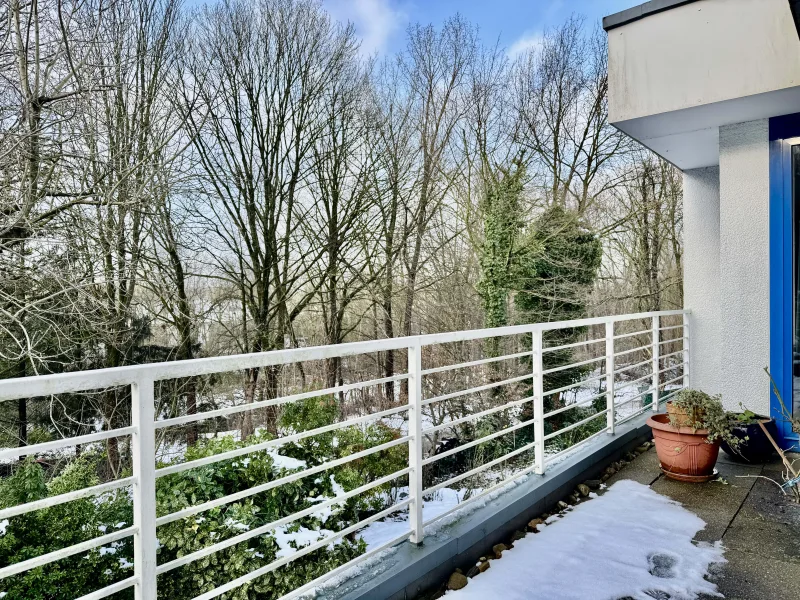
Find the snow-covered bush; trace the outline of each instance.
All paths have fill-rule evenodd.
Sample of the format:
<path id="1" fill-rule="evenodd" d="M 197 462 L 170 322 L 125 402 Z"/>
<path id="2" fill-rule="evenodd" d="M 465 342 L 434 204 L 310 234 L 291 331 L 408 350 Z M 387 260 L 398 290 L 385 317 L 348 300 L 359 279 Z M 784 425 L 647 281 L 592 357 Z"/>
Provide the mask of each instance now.
<path id="1" fill-rule="evenodd" d="M 85 498 L 7 519 L 0 529 L 0 567 L 23 561 L 129 526 L 132 522 L 132 508 L 127 492 L 107 493 L 99 499 Z M 127 538 L 95 550 L 63 559 L 4 580 L 0 584 L 0 589 L 10 598 L 23 598 L 27 600 L 71 600 L 132 575 L 132 538 Z M 98 484 L 97 467 L 100 456 L 85 454 L 72 462 L 58 475 L 47 483 L 45 469 L 30 458 L 19 465 L 10 477 L 0 482 L 0 507 L 4 508 L 41 499 Z M 134 597 L 130 591 L 114 596 L 121 599 Z"/>

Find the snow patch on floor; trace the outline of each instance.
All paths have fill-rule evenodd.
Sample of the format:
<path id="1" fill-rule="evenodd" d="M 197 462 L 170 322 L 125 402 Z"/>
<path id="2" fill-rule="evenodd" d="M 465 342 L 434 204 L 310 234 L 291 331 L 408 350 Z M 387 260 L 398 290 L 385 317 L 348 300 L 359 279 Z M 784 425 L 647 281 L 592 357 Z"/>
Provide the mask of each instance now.
<path id="1" fill-rule="evenodd" d="M 721 545 L 695 544 L 691 542 L 697 532 L 705 527 L 705 522 L 675 502 L 636 482 L 625 480 L 616 483 L 601 497 L 582 504 L 538 533 L 517 541 L 514 548 L 504 554 L 502 559 L 493 562 L 490 570 L 470 580 L 469 585 L 462 590 L 448 592 L 447 597 L 456 600 L 484 600 L 495 596 L 502 588 L 504 600 L 610 600 L 629 597 L 638 600 L 653 600 L 655 591 L 666 593 L 671 600 L 695 600 L 700 593 L 720 596 L 714 584 L 705 579 L 711 563 L 725 562 Z"/>

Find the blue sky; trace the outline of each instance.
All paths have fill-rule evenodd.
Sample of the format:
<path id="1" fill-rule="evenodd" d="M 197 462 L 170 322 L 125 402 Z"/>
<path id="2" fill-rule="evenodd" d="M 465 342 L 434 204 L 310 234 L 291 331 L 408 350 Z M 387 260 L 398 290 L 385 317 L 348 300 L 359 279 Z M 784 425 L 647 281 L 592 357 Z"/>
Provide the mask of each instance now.
<path id="1" fill-rule="evenodd" d="M 599 22 L 603 16 L 640 4 L 643 0 L 323 0 L 323 4 L 337 19 L 353 21 L 362 39 L 365 53 L 377 52 L 382 53 L 391 52 L 402 47 L 405 29 L 409 22 L 415 22 L 439 24 L 448 17 L 459 12 L 470 21 L 480 26 L 482 39 L 494 42 L 499 37 L 501 44 L 513 53 L 535 43 L 545 29 L 563 22 L 572 12 L 584 15 L 590 23 Z"/>

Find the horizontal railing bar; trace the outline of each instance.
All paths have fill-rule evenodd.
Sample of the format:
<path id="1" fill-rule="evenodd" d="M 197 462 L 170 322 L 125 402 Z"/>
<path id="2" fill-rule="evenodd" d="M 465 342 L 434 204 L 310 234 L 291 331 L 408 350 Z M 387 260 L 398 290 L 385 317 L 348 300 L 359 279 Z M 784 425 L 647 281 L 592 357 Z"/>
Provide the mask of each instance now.
<path id="1" fill-rule="evenodd" d="M 477 474 L 496 465 L 506 461 L 535 447 L 536 440 L 500 457 L 473 469 L 435 485 L 423 491 L 423 495 L 428 495 L 433 493 L 452 484 Z"/>
<path id="2" fill-rule="evenodd" d="M 536 353 L 532 351 L 526 351 L 499 357 L 487 358 L 472 361 L 459 363 L 426 369 L 422 370 L 422 375 L 426 375 L 475 366 L 520 358 L 528 356 L 531 356 Z"/>
<path id="3" fill-rule="evenodd" d="M 626 399 L 619 403 L 615 403 L 615 407 L 622 406 L 634 401 L 644 396 L 649 393 L 654 392 L 652 387 L 636 395 Z"/>
<path id="4" fill-rule="evenodd" d="M 524 469 L 497 483 L 464 501 L 452 508 L 424 522 L 423 526 L 427 526 L 453 513 L 463 509 L 479 499 L 501 488 L 510 484 L 520 478 L 531 473 L 536 468 L 535 464 Z"/>
<path id="5" fill-rule="evenodd" d="M 137 533 L 138 527 L 128 527 L 109 534 L 101 536 L 33 558 L 6 566 L 0 570 L 0 580 L 58 560 L 111 543 L 120 539 L 131 536 Z"/>
<path id="6" fill-rule="evenodd" d="M 292 554 L 253 571 L 192 599 L 195 600 L 210 600 L 253 580 L 320 548 L 324 547 L 341 538 L 362 528 L 366 525 L 385 517 L 404 508 L 410 504 L 411 500 L 407 499 L 392 506 L 356 524 L 303 548 Z"/>
<path id="7" fill-rule="evenodd" d="M 567 411 L 576 408 L 588 405 L 597 400 L 605 396 L 606 396 L 607 392 L 605 391 L 589 399 L 567 405 L 563 407 L 549 412 L 543 415 L 545 419 Z"/>
<path id="8" fill-rule="evenodd" d="M 671 398 L 678 394 L 683 389 L 679 389 L 672 392 L 660 398 L 659 399 L 659 403 L 668 401 Z"/>
<path id="9" fill-rule="evenodd" d="M 579 387 L 587 383 L 607 378 L 605 374 L 602 375 L 596 376 L 582 380 L 573 384 L 572 384 L 544 392 L 542 397 L 546 397 L 553 394 L 572 389 Z"/>
<path id="10" fill-rule="evenodd" d="M 645 380 L 652 379 L 652 373 L 649 373 L 644 376 L 630 381 L 621 382 L 614 387 L 616 391 L 623 388 L 628 387 L 634 384 L 639 383 Z"/>
<path id="11" fill-rule="evenodd" d="M 639 416 L 644 413 L 652 410 L 652 406 L 648 406 L 644 407 L 633 413 L 615 422 L 618 426 L 634 418 Z"/>
<path id="12" fill-rule="evenodd" d="M 117 480 L 46 498 L 0 510 L 0 520 L 39 510 L 48 508 L 69 502 L 85 497 L 94 496 L 130 485 L 135 484 L 136 480 L 134 476 Z"/>
<path id="13" fill-rule="evenodd" d="M 329 425 L 287 436 L 282 437 L 237 449 L 194 460 L 165 467 L 156 470 L 156 477 L 160 477 L 234 458 L 272 447 L 280 446 L 307 438 L 359 424 L 408 410 L 407 404 L 398 407 Z"/>
<path id="14" fill-rule="evenodd" d="M 689 310 L 677 310 L 583 319 L 478 330 L 383 339 L 321 346 L 226 356 L 200 358 L 181 361 L 170 361 L 29 377 L 7 379 L 0 381 L 0 401 L 27 398 L 129 385 L 144 377 L 154 381 L 198 376 L 224 372 L 321 360 L 331 358 L 373 353 L 406 348 L 416 344 L 427 345 L 528 333 L 536 330 L 541 331 L 588 326 L 661 316 L 668 316 L 690 314 Z"/>
<path id="15" fill-rule="evenodd" d="M 675 343 L 689 340 L 689 336 L 685 336 L 681 337 L 659 341 L 659 345 L 662 345 L 671 343 Z"/>
<path id="16" fill-rule="evenodd" d="M 614 354 L 614 358 L 627 355 L 638 351 L 642 351 L 651 348 L 652 344 L 645 344 L 647 345 L 640 346 L 635 348 L 620 352 Z"/>
<path id="17" fill-rule="evenodd" d="M 531 373 L 523 375 L 467 389 L 434 397 L 423 401 L 421 406 L 426 406 L 435 403 L 462 396 L 487 390 L 505 385 L 508 385 L 530 379 L 536 376 L 536 374 Z"/>
<path id="18" fill-rule="evenodd" d="M 124 590 L 139 584 L 139 576 L 133 576 L 105 587 L 103 589 L 81 596 L 75 600 L 99 600 L 107 597 L 113 594 Z"/>
<path id="19" fill-rule="evenodd" d="M 565 449 L 558 452 L 552 455 L 546 457 L 548 462 L 552 462 L 559 457 L 571 452 L 578 448 L 580 446 L 587 443 L 593 439 L 606 433 L 610 429 L 606 426 L 605 428 L 595 433 Z"/>
<path id="20" fill-rule="evenodd" d="M 659 359 L 665 359 L 676 355 L 685 353 L 688 349 L 683 349 L 664 355 L 660 356 Z"/>
<path id="21" fill-rule="evenodd" d="M 405 436 L 395 440 L 345 456 L 281 478 L 226 496 L 165 515 L 156 519 L 156 527 L 184 518 L 236 501 L 240 500 L 327 470 L 408 442 L 412 437 Z"/>
<path id="22" fill-rule="evenodd" d="M 605 342 L 605 337 L 600 339 L 595 339 L 576 342 L 557 346 L 552 346 L 543 348 L 542 353 L 572 348 L 587 345 L 598 343 Z"/>
<path id="23" fill-rule="evenodd" d="M 660 383 L 660 386 L 665 386 L 680 380 L 683 380 L 684 376 L 682 375 L 667 381 Z M 676 390 L 679 391 L 681 390 Z"/>
<path id="24" fill-rule="evenodd" d="M 510 402 L 500 406 L 491 408 L 480 412 L 471 414 L 430 428 L 424 429 L 421 433 L 427 434 L 451 427 L 459 424 L 511 408 L 533 401 L 535 397 L 531 396 L 526 398 Z"/>
<path id="25" fill-rule="evenodd" d="M 0 460 L 15 458 L 22 456 L 32 455 L 71 446 L 87 444 L 112 438 L 122 437 L 130 435 L 137 431 L 136 427 L 130 427 L 108 430 L 90 434 L 68 438 L 26 446 L 0 450 Z"/>
<path id="26" fill-rule="evenodd" d="M 365 561 L 379 553 L 396 545 L 401 542 L 406 541 L 412 532 L 409 531 L 372 549 L 306 584 L 281 597 L 277 600 L 291 600 L 299 597 L 317 587 L 323 584 L 327 580 L 351 568 L 357 564 Z"/>
<path id="27" fill-rule="evenodd" d="M 677 369 L 688 366 L 688 361 L 684 361 L 684 362 L 673 365 L 674 366 L 667 367 L 659 371 L 659 374 L 662 374 Z"/>
<path id="28" fill-rule="evenodd" d="M 647 365 L 648 366 L 652 363 L 651 359 L 647 359 L 647 360 L 620 368 L 615 368 L 614 373 L 616 375 Z"/>
<path id="29" fill-rule="evenodd" d="M 578 427 L 608 413 L 609 409 L 607 408 L 594 414 L 589 417 L 577 422 L 570 425 L 555 432 L 550 433 L 544 437 L 544 441 L 551 439 Z"/>
<path id="30" fill-rule="evenodd" d="M 408 474 L 412 468 L 405 468 L 343 494 L 334 497 L 282 518 L 276 520 L 254 529 L 235 536 L 158 566 L 156 570 L 157 576 L 210 555 L 258 536 L 264 535 L 282 526 L 290 524 L 300 519 L 318 512 L 326 508 L 342 502 Z"/>
<path id="31" fill-rule="evenodd" d="M 528 426 L 535 424 L 535 420 L 531 419 L 506 428 L 464 444 L 445 452 L 431 456 L 423 460 L 422 465 L 425 466 L 469 448 L 513 432 Z"/>
<path id="32" fill-rule="evenodd" d="M 665 331 L 677 329 L 687 328 L 689 324 L 682 324 L 678 325 L 666 327 L 663 327 L 658 330 L 662 331 Z"/>
<path id="33" fill-rule="evenodd" d="M 223 372 L 282 365 L 407 348 L 417 337 L 411 336 L 331 345 L 214 357 L 207 357 L 181 361 L 171 361 L 30 377 L 0 380 L 0 401 L 16 399 L 22 397 L 36 397 L 129 385 L 143 376 L 155 381 L 207 375 Z M 17 388 L 21 385 L 25 388 L 21 395 Z"/>
<path id="34" fill-rule="evenodd" d="M 651 318 L 655 316 L 663 317 L 690 314 L 688 309 L 675 310 L 602 317 L 596 317 L 562 321 L 503 327 L 492 329 L 477 330 L 425 335 L 418 338 L 422 345 L 430 345 L 506 336 L 526 334 L 532 331 L 549 331 L 561 329 L 568 329 L 640 319 Z"/>
<path id="35" fill-rule="evenodd" d="M 543 371 L 544 376 L 545 375 L 575 368 L 596 362 L 606 360 L 606 356 L 599 357 L 590 359 L 579 362 L 552 368 Z"/>
<path id="36" fill-rule="evenodd" d="M 229 407 L 166 419 L 154 422 L 156 429 L 165 428 L 218 417 L 284 404 L 310 398 L 354 390 L 390 382 L 408 379 L 408 373 L 394 376 L 359 382 L 299 393 L 283 397 Z"/>
<path id="37" fill-rule="evenodd" d="M 618 340 L 636 336 L 641 335 L 647 334 L 652 335 L 652 329 L 648 329 L 614 336 L 614 340 Z"/>

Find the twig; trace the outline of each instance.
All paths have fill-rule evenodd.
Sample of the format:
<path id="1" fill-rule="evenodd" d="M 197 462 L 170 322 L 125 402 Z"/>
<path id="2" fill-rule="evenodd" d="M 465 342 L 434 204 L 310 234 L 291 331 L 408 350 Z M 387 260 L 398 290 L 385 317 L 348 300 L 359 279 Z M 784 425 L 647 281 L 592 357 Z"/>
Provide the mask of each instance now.
<path id="1" fill-rule="evenodd" d="M 798 478 L 800 475 L 794 470 L 793 466 L 786 457 L 783 451 L 777 444 L 769 433 L 764 425 L 764 421 L 759 420 L 758 424 L 764 433 L 780 456 L 784 464 L 787 468 L 794 476 L 794 478 Z"/>
<path id="2" fill-rule="evenodd" d="M 737 478 L 762 478 L 767 480 L 773 483 L 778 486 L 781 491 L 784 495 L 788 495 L 782 485 L 773 479 L 762 475 L 736 475 Z"/>

